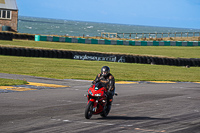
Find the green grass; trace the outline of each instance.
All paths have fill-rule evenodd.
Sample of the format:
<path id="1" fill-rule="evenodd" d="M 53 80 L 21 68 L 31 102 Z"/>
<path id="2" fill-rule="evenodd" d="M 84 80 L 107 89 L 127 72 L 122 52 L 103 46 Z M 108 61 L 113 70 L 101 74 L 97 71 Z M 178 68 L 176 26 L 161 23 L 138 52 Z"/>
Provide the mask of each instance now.
<path id="1" fill-rule="evenodd" d="M 28 84 L 27 81 L 23 80 L 19 80 L 9 79 L 0 78 L 0 86 L 8 86 L 17 85 Z"/>
<path id="2" fill-rule="evenodd" d="M 146 64 L 124 63 L 107 62 L 99 61 L 85 61 L 65 59 L 38 58 L 22 57 L 4 56 L 0 56 L 0 73 L 5 73 L 27 75 L 37 76 L 50 78 L 63 79 L 80 79 L 93 80 L 100 71 L 102 66 L 107 65 L 111 68 L 111 72 L 115 77 L 116 80 L 133 81 L 183 81 L 200 82 L 200 69 L 197 67 L 193 67 L 189 68 L 173 66 L 152 65 Z M 179 58 L 177 57 L 186 58 L 200 58 L 200 47 L 194 47 L 160 46 L 124 46 L 114 45 L 80 44 L 72 43 L 50 42 L 41 42 L 18 40 L 10 41 L 6 41 L 0 40 L 0 46 L 16 46 L 27 47 L 42 48 L 72 50 L 89 51 L 108 52 L 126 54 L 144 55 L 159 56 L 172 57 Z"/>
<path id="3" fill-rule="evenodd" d="M 0 46 L 9 46 L 7 45 L 16 46 L 40 48 L 60 49 L 69 50 L 92 51 L 103 52 L 121 53 L 124 54 L 145 55 L 170 57 L 179 58 L 200 58 L 200 47 L 196 46 L 196 47 L 173 46 L 132 46 L 108 45 L 88 44 L 69 43 L 55 42 L 44 42 L 26 41 L 22 40 L 6 41 L 0 40 Z"/>
<path id="4" fill-rule="evenodd" d="M 99 61 L 90 61 L 74 60 L 66 59 L 44 58 L 36 58 L 24 57 L 4 56 L 0 56 L 0 73 L 6 73 L 15 74 L 28 75 L 44 77 L 50 78 L 61 79 L 80 79 L 93 80 L 100 71 L 102 66 L 107 65 L 111 68 L 111 72 L 114 76 L 116 80 L 133 81 L 154 81 L 152 80 L 159 81 L 183 81 L 200 82 L 200 71 L 199 67 L 193 67 L 189 68 L 173 66 L 155 65 L 144 64 L 126 63 L 109 62 Z"/>

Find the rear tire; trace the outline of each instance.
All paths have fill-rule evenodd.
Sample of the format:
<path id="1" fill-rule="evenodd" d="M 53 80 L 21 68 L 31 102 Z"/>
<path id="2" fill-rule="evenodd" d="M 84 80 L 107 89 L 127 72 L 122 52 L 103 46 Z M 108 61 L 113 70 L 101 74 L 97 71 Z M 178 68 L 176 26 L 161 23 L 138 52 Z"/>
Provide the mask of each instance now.
<path id="1" fill-rule="evenodd" d="M 108 113 L 109 114 L 111 107 L 111 105 L 106 105 L 106 109 L 100 114 L 103 118 L 107 117 Z"/>
<path id="2" fill-rule="evenodd" d="M 92 117 L 93 109 L 93 102 L 90 101 L 87 105 L 85 109 L 85 117 L 86 119 L 90 119 Z"/>

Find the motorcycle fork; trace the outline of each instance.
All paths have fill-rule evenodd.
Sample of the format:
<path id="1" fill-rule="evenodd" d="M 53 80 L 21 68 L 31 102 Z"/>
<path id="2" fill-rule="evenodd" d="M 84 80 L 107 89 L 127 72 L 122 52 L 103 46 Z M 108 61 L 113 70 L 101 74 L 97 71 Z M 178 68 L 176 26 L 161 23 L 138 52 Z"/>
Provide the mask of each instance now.
<path id="1" fill-rule="evenodd" d="M 93 107 L 92 111 L 95 112 L 97 111 L 98 107 L 98 100 L 92 99 L 93 98 L 89 99 L 87 105 L 90 101 L 93 102 Z"/>
<path id="2" fill-rule="evenodd" d="M 96 112 L 98 108 L 98 100 L 96 100 L 94 101 L 93 112 Z"/>

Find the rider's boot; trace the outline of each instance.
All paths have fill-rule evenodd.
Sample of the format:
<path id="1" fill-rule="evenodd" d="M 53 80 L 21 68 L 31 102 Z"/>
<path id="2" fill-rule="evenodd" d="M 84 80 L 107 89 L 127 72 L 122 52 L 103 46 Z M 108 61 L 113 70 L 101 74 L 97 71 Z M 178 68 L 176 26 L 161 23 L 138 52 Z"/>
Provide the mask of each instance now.
<path id="1" fill-rule="evenodd" d="M 110 111 L 112 103 L 112 99 L 109 99 L 107 105 L 107 110 Z"/>

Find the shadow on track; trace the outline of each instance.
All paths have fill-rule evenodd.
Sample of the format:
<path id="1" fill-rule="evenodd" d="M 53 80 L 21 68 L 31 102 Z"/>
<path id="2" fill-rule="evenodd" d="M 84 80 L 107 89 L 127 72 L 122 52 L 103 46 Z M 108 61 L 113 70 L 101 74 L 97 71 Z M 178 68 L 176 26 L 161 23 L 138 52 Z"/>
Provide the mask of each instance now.
<path id="1" fill-rule="evenodd" d="M 105 118 L 97 118 L 100 119 L 114 120 L 170 120 L 170 118 L 158 118 L 146 117 L 142 117 L 136 116 L 136 117 L 122 116 L 108 116 Z"/>

